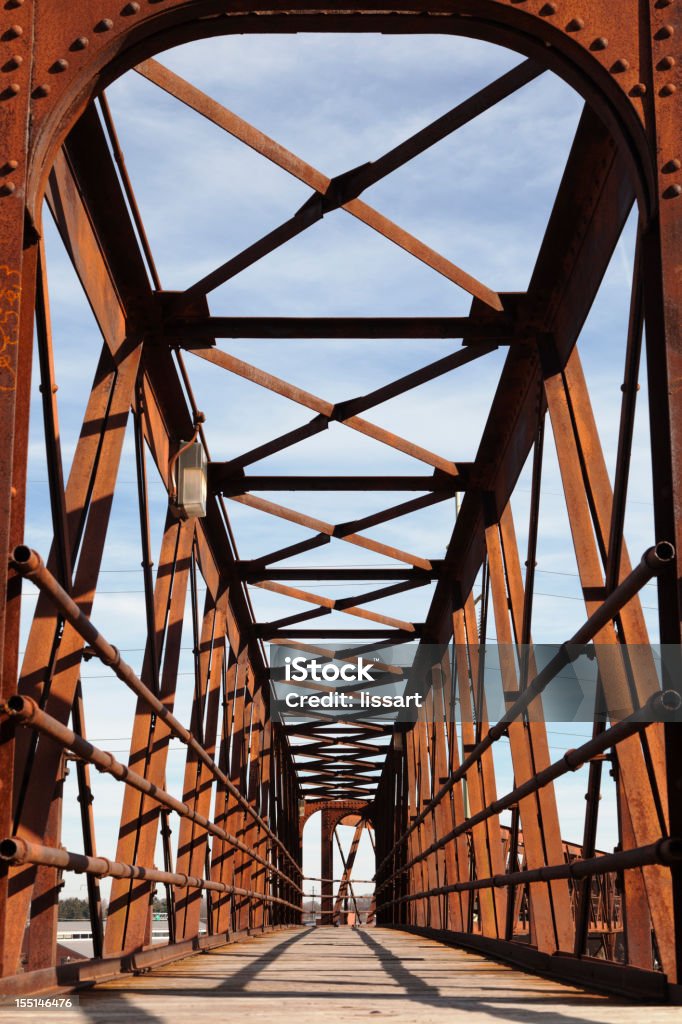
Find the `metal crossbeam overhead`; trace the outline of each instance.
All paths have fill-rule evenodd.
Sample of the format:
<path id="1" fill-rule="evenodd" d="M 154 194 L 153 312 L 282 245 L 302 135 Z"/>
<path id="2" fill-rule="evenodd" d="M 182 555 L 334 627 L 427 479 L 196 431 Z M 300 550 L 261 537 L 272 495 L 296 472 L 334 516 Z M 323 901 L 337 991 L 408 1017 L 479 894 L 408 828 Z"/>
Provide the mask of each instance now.
<path id="1" fill-rule="evenodd" d="M 590 0 L 589 18 L 513 0 L 337 8 L 191 0 L 125 5 L 119 18 L 104 18 L 94 0 L 61 5 L 10 3 L 12 24 L 3 31 L 0 188 L 0 486 L 2 682 L 0 692 L 0 775 L 8 799 L 0 801 L 0 977 L 14 996 L 93 983 L 251 934 L 300 924 L 303 904 L 302 834 L 309 815 L 322 813 L 322 924 L 333 924 L 348 897 L 359 911 L 351 874 L 365 830 L 377 857 L 372 913 L 380 925 L 440 938 L 606 989 L 674 998 L 682 981 L 681 594 L 678 553 L 682 547 L 680 243 L 682 216 L 679 152 L 682 96 L 671 42 L 682 32 L 679 6 L 659 0 Z M 165 49 L 209 35 L 342 32 L 470 35 L 523 53 L 515 67 L 416 131 L 382 154 L 331 178 L 153 58 Z M 441 142 L 511 98 L 522 112 L 533 82 L 552 70 L 580 92 L 585 105 L 525 293 L 493 289 L 359 197 Z M 120 75 L 132 71 L 313 191 L 298 210 L 203 276 L 189 261 L 182 290 L 165 290 L 159 271 L 165 262 L 148 234 L 105 89 Z M 472 297 L 469 315 L 293 315 L 234 315 L 215 290 L 341 209 Z M 628 324 L 611 384 L 622 397 L 616 449 L 604 452 L 579 351 L 581 334 L 635 201 L 638 217 Z M 43 205 L 52 217 L 100 333 L 102 347 L 68 474 L 62 452 L 64 374 L 51 314 L 58 282 L 44 245 Z M 357 693 L 392 682 L 425 697 L 415 721 L 392 725 L 353 705 L 333 719 L 319 706 L 274 715 L 270 687 L 282 678 L 276 647 L 292 647 L 326 665 L 370 658 L 383 675 L 367 686 L 317 677 L 300 685 L 307 697 Z M 583 624 L 542 667 L 533 648 L 548 443 L 560 475 L 567 523 L 561 570 L 571 552 L 585 610 Z M 299 386 L 293 357 L 284 377 L 220 348 L 217 339 L 267 342 L 238 350 L 296 352 L 319 341 L 331 371 L 359 351 L 414 353 L 416 368 L 397 376 L 391 359 L 371 389 L 334 402 Z M 113 620 L 101 621 L 100 577 L 115 546 L 115 513 L 132 478 L 139 528 L 142 657 L 129 665 Z M 541 707 L 544 689 L 570 661 L 572 644 L 594 642 L 600 715 L 590 737 L 558 757 Z M 439 421 L 434 448 L 408 413 L 415 390 L 437 381 L 456 406 L 473 376 L 496 387 L 477 439 Z M 215 462 L 207 444 L 225 425 L 204 414 L 192 386 L 209 371 L 247 418 L 249 383 L 272 410 L 254 447 L 243 452 L 228 435 Z M 633 569 L 625 533 L 642 475 L 635 473 L 639 377 L 646 360 L 655 533 Z M 60 965 L 57 938 L 59 890 L 70 871 L 86 875 L 93 960 Z M 127 761 L 88 738 L 88 724 L 102 711 L 81 667 L 99 660 L 110 701 L 123 686 L 134 696 Z M 39 553 L 30 531 L 37 512 L 26 496 L 32 376 L 39 378 L 48 496 L 40 531 L 52 539 Z M 177 464 L 189 438 L 201 444 L 208 466 L 205 516 L 179 516 Z M 316 473 L 303 446 L 311 438 L 323 450 L 336 425 L 372 441 L 364 467 L 329 457 Z M 561 779 L 584 768 L 586 796 L 581 835 L 562 835 Z M 640 596 L 648 582 L 657 587 L 659 639 L 677 660 L 661 681 Z M 500 644 L 504 714 L 492 722 L 482 686 L 491 636 Z M 103 844 L 96 768 L 122 795 L 118 835 Z M 237 508 L 266 537 L 254 557 L 240 558 L 228 510 Z M 83 850 L 64 847 L 68 763 L 73 761 Z M 149 912 L 157 885 L 168 909 L 168 944 L 153 949 Z M 336 894 L 332 846 L 343 823 L 355 833 Z M 614 853 L 596 849 L 607 800 L 618 839 Z M 364 416 L 387 403 L 402 416 L 399 434 Z M 169 789 L 169 752 L 185 754 L 181 797 Z M 514 491 L 527 464 L 531 469 L 530 497 L 520 520 Z M 306 411 L 307 422 L 278 421 L 279 397 Z M 390 663 L 389 645 L 415 656 L 411 670 Z M 514 772 L 511 789 L 500 771 L 500 740 Z M 102 913 L 100 879 L 112 879 L 108 915 Z M 184 650 L 192 652 L 189 687 L 180 666 Z M 169 494 L 168 511 L 158 517 L 158 486 Z M 263 496 L 295 493 L 294 508 Z M 265 600 L 280 618 L 256 619 Z M 484 358 L 503 347 L 503 364 Z"/>
<path id="2" fill-rule="evenodd" d="M 163 323 L 163 334 L 170 341 L 177 340 L 185 348 L 192 349 L 194 341 L 205 346 L 207 338 L 242 338 L 291 340 L 310 339 L 463 339 L 468 344 L 510 344 L 516 341 L 511 318 L 502 313 L 496 315 L 471 317 L 237 317 L 188 315 L 170 315 Z M 164 292 L 159 295 L 165 301 L 173 300 L 179 304 L 178 293 Z"/>
<path id="3" fill-rule="evenodd" d="M 382 640 L 386 647 L 395 642 L 418 638 L 423 634 L 423 623 L 410 623 L 410 630 L 394 629 L 336 627 L 318 628 L 304 628 L 295 630 L 295 637 L 302 639 L 321 639 L 330 640 L 363 639 Z M 254 628 L 257 635 L 263 635 L 270 639 L 291 639 L 291 634 L 284 630 L 272 630 L 266 625 L 256 625 Z"/>
<path id="4" fill-rule="evenodd" d="M 212 463 L 211 480 L 213 487 L 228 496 L 257 491 L 359 491 L 363 492 L 430 491 L 451 496 L 464 490 L 465 484 L 461 476 L 462 470 L 460 465 L 460 474 L 455 480 L 445 475 L 413 477 L 405 476 L 330 476 L 326 477 L 312 476 L 234 476 L 219 463 Z"/>
<path id="5" fill-rule="evenodd" d="M 430 570 L 395 568 L 390 566 L 380 569 L 371 567 L 346 569 L 321 565 L 317 567 L 273 567 L 250 561 L 241 562 L 239 566 L 240 576 L 249 583 L 264 579 L 278 580 L 321 581 L 379 581 L 400 580 L 418 585 L 425 585 L 438 578 L 440 560 L 432 560 Z"/>

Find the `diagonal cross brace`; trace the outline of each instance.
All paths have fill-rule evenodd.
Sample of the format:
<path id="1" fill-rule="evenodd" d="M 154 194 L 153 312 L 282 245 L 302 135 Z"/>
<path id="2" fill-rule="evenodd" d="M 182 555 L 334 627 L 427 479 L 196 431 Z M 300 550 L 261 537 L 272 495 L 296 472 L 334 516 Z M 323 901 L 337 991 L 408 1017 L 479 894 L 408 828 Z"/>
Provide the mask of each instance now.
<path id="1" fill-rule="evenodd" d="M 495 310 L 503 309 L 499 295 L 357 197 L 363 191 L 542 73 L 541 69 L 530 61 L 524 62 L 377 160 L 331 179 L 299 158 L 250 124 L 156 61 L 147 59 L 135 68 L 138 73 L 190 107 L 313 189 L 315 193 L 294 216 L 190 287 L 185 295 L 205 295 L 320 220 L 326 212 L 340 207 Z"/>
<path id="2" fill-rule="evenodd" d="M 381 543 L 356 533 L 343 533 L 334 525 L 289 508 L 249 494 L 245 494 L 229 499 L 326 535 L 406 563 L 418 568 L 428 570 L 432 568 L 431 562 L 424 558 Z"/>

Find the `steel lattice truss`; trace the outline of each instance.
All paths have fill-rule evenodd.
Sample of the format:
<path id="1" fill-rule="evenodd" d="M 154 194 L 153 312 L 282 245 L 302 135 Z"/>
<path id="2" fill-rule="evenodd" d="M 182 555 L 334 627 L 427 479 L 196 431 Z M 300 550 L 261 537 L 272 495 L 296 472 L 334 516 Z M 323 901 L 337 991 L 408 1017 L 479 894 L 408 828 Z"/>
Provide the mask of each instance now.
<path id="1" fill-rule="evenodd" d="M 330 924 L 352 892 L 351 872 L 363 830 L 376 837 L 376 918 L 380 923 L 429 931 L 543 969 L 558 950 L 564 977 L 587 978 L 584 956 L 598 947 L 606 962 L 587 966 L 601 986 L 658 994 L 678 979 L 682 947 L 682 752 L 678 725 L 642 716 L 660 692 L 638 591 L 657 577 L 661 642 L 680 643 L 680 593 L 675 554 L 682 542 L 681 469 L 679 253 L 682 249 L 678 70 L 671 41 L 682 25 L 672 0 L 590 0 L 579 12 L 563 1 L 493 0 L 327 10 L 311 5 L 170 1 L 124 5 L 13 0 L 3 8 L 0 200 L 0 417 L 4 433 L 0 529 L 7 552 L 3 674 L 0 935 L 8 991 L 28 991 L 136 970 L 254 929 L 298 924 L 302 898 L 301 831 L 313 808 L 323 810 L 323 919 Z M 331 179 L 153 59 L 171 45 L 210 35 L 266 31 L 441 32 L 485 38 L 525 55 L 518 66 L 377 159 Z M 363 192 L 549 69 L 565 77 L 587 100 L 528 288 L 524 294 L 499 294 L 363 201 Z M 130 68 L 313 190 L 293 216 L 180 293 L 162 289 L 105 96 L 106 85 Z M 530 645 L 544 439 L 550 429 L 554 438 L 585 606 L 585 624 L 569 641 L 637 647 L 630 675 L 599 665 L 608 723 L 578 750 L 553 763 L 538 699 L 552 672 L 503 663 L 506 716 L 490 725 L 476 688 L 482 619 L 491 618 L 499 644 Z M 242 317 L 210 315 L 209 293 L 316 223 L 343 210 L 472 296 L 468 317 Z M 336 641 L 353 641 L 356 653 L 381 644 L 418 640 L 432 684 L 427 711 L 412 728 L 398 730 L 364 721 L 270 721 L 265 644 L 292 640 L 323 656 Z M 152 469 L 172 492 L 174 456 L 189 436 L 207 441 L 191 382 L 196 359 L 248 381 L 309 411 L 309 421 L 272 439 L 225 462 L 210 461 L 207 517 L 182 521 L 169 511 L 154 575 L 147 480 Z M 219 342 L 233 338 L 453 339 L 453 353 L 369 392 L 336 404 L 231 355 Z M 63 476 L 41 209 L 45 199 L 103 336 L 102 351 L 68 481 Z M 633 203 L 639 218 L 615 478 L 609 477 L 576 344 Z M 456 391 L 458 368 L 503 347 L 507 354 L 474 462 L 423 447 L 372 422 L 371 409 L 449 373 Z M 91 619 L 128 421 L 134 425 L 148 643 L 139 675 Z M 330 428 L 335 423 L 421 463 L 413 476 L 260 476 L 252 466 Z M 656 536 L 635 570 L 623 538 L 639 369 L 645 357 L 650 393 Z M 89 657 L 98 658 L 138 697 L 127 766 L 88 742 L 80 670 Z M 43 563 L 24 535 L 29 392 L 34 328 L 44 416 L 54 542 Z M 64 869 L 86 872 L 95 959 L 60 967 L 56 939 L 57 881 Z M 374 540 L 372 529 L 461 494 L 446 553 L 404 550 Z M 241 561 L 227 515 L 231 501 L 310 531 L 306 540 Z M 406 492 L 401 503 L 338 524 L 306 514 L 306 492 Z M 89 779 L 93 765 L 125 785 L 118 845 L 107 860 L 97 848 Z M 553 781 L 587 763 L 589 777 L 582 845 L 562 840 Z M 616 779 L 620 845 L 611 855 L 595 849 L 601 777 L 607 750 Z M 84 842 L 82 854 L 60 847 L 65 753 L 75 760 Z M 195 655 L 195 689 L 189 725 L 173 714 L 187 594 Z M 394 568 L 291 568 L 287 560 L 334 542 L 350 567 L 357 547 L 389 559 Z M 520 554 L 509 500 L 528 456 L 534 461 L 527 550 Z M 269 622 L 254 621 L 248 585 L 299 601 L 301 612 Z M 436 584 L 419 622 L 374 610 L 383 599 Z M 151 951 L 149 905 L 154 883 L 166 886 L 170 944 Z M 350 814 L 357 830 L 334 902 L 332 845 L 336 825 Z M 188 752 L 181 800 L 164 788 L 169 740 L 181 740 Z M 19 615 L 23 577 L 41 591 L 25 652 L 19 665 Z M 497 795 L 492 745 L 508 737 L 516 786 Z M 442 663 L 426 664 L 430 647 L 455 639 L 456 681 Z M 105 929 L 98 896 L 101 877 L 114 879 Z M 455 698 L 466 711 L 458 738 L 445 712 Z M 344 596 L 332 600 L 314 589 L 333 580 L 348 585 Z M 201 893 L 208 897 L 209 935 L 200 935 Z M 483 617 L 474 607 L 474 585 L 483 575 Z M 177 843 L 171 841 L 170 812 L 179 816 Z M 261 495 L 293 491 L 286 505 Z M 161 828 L 164 867 L 153 864 Z"/>

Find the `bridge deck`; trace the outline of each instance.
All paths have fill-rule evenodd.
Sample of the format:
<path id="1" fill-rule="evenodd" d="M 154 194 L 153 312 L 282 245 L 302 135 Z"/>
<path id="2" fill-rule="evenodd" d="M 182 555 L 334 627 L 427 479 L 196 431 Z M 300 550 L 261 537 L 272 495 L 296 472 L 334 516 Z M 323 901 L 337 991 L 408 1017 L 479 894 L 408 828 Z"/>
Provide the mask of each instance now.
<path id="1" fill-rule="evenodd" d="M 382 928 L 360 930 L 320 928 L 265 935 L 180 961 L 139 976 L 131 976 L 80 994 L 80 1007 L 58 1013 L 61 1024 L 128 1021 L 150 1024 L 240 1021 L 252 1024 L 281 1020 L 293 1024 L 317 1024 L 322 1021 L 366 1021 L 371 1017 L 386 1017 L 396 1024 L 418 1021 L 422 1024 L 451 1024 L 454 1012 L 471 1024 L 481 1021 L 519 1021 L 543 1024 L 559 1020 L 597 1022 L 680 1021 L 680 1007 L 643 1007 L 624 1000 L 602 996 L 531 975 L 438 942 Z"/>

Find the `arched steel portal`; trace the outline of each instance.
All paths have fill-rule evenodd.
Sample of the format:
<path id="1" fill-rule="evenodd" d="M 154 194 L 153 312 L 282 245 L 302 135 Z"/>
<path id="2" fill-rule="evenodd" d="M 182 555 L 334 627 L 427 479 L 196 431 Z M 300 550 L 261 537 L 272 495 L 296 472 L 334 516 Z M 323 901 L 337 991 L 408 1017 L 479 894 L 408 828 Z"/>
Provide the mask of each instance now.
<path id="1" fill-rule="evenodd" d="M 680 588 L 674 552 L 682 544 L 680 272 L 682 206 L 679 67 L 673 44 L 682 29 L 679 5 L 666 0 L 592 0 L 576 12 L 561 0 L 486 0 L 325 10 L 316 5 L 159 1 L 121 4 L 7 0 L 3 7 L 0 194 L 1 461 L 0 532 L 13 561 L 3 572 L 2 781 L 2 952 L 5 977 L 19 971 L 27 914 L 32 920 L 24 974 L 12 983 L 27 990 L 75 978 L 56 966 L 55 918 L 57 871 L 73 868 L 87 873 L 97 959 L 75 971 L 80 980 L 149 964 L 148 904 L 153 881 L 167 886 L 173 931 L 168 957 L 251 928 L 296 923 L 301 896 L 298 809 L 302 788 L 291 739 L 268 720 L 265 664 L 259 640 L 291 637 L 291 620 L 254 627 L 245 583 L 260 583 L 316 606 L 311 618 L 330 606 L 316 595 L 281 586 L 271 565 L 293 550 L 245 565 L 236 558 L 221 493 L 314 530 L 310 550 L 333 536 L 396 558 L 395 586 L 335 603 L 335 608 L 375 622 L 380 635 L 444 643 L 453 635 L 470 656 L 458 669 L 462 700 L 475 669 L 478 632 L 471 588 L 484 564 L 498 640 L 529 642 L 539 489 L 532 494 L 528 575 L 522 579 L 509 500 L 525 458 L 534 450 L 540 471 L 544 414 L 550 412 L 588 618 L 580 638 L 645 646 L 648 642 L 637 590 L 657 574 L 661 642 L 680 643 Z M 605 985 L 677 983 L 682 952 L 682 813 L 679 726 L 649 725 L 623 713 L 622 678 L 604 687 L 613 725 L 579 754 L 591 767 L 582 855 L 571 859 L 560 836 L 552 780 L 578 763 L 570 757 L 551 767 L 543 722 L 524 723 L 525 699 L 510 676 L 508 723 L 462 737 L 463 761 L 452 736 L 425 721 L 380 743 L 359 725 L 329 734 L 314 720 L 299 729 L 314 764 L 314 795 L 372 798 L 378 848 L 378 916 L 385 924 L 438 931 L 491 951 L 535 964 L 560 950 L 564 973 L 584 977 L 594 877 L 623 873 L 625 961 L 638 972 L 590 964 L 591 977 Z M 420 460 L 436 472 L 428 479 L 384 482 L 385 488 L 422 488 L 427 494 L 365 521 L 334 526 L 249 495 L 249 490 L 281 487 L 275 478 L 236 479 L 233 467 L 213 465 L 208 514 L 202 521 L 167 519 L 155 588 L 148 557 L 145 569 L 149 642 L 139 676 L 89 623 L 126 423 L 134 409 L 143 539 L 147 534 L 145 442 L 167 488 L 177 443 L 201 428 L 179 349 L 185 347 L 310 409 L 316 417 L 306 429 L 270 444 L 274 452 L 337 421 Z M 170 45 L 208 35 L 295 31 L 449 33 L 480 37 L 518 50 L 532 60 L 380 160 L 332 181 L 147 59 Z M 370 185 L 546 67 L 565 77 L 588 101 L 527 294 L 500 296 L 357 198 Z M 298 216 L 178 296 L 161 292 L 123 167 L 115 169 L 116 139 L 104 105 L 101 120 L 91 102 L 111 80 L 143 60 L 142 73 L 308 184 L 314 194 Z M 342 207 L 474 296 L 470 317 L 447 320 L 252 321 L 209 316 L 206 297 L 212 288 L 326 214 Z M 210 344 L 217 335 L 322 337 L 464 337 L 468 348 L 340 408 L 229 357 Z M 68 486 L 61 476 L 40 213 L 46 195 L 106 341 Z M 476 461 L 468 468 L 380 429 L 360 414 L 480 354 L 491 343 L 510 347 Z M 575 344 L 635 196 L 639 202 L 640 228 L 616 475 L 611 488 Z M 632 574 L 623 537 L 638 364 L 645 318 L 657 550 Z M 139 698 L 128 767 L 85 742 L 79 668 L 86 644 Z M 50 470 L 54 546 L 46 569 L 23 543 L 29 392 L 35 309 Z M 444 560 L 386 548 L 362 531 L 455 492 L 466 492 Z M 208 588 L 204 619 L 196 615 L 196 696 L 189 730 L 173 716 L 181 611 L 199 572 Z M 88 776 L 92 764 L 127 785 L 117 860 L 95 856 Z M 621 850 L 597 858 L 595 838 L 601 755 L 611 747 L 617 768 Z M 78 856 L 59 849 L 60 792 L 64 750 L 76 755 L 86 850 Z M 377 614 L 365 603 L 436 579 L 435 597 L 421 625 Z M 41 597 L 17 687 L 21 576 L 39 585 Z M 504 731 L 510 739 L 517 789 L 497 801 L 489 749 Z M 188 746 L 183 802 L 163 789 L 166 749 L 171 736 Z M 152 866 L 158 826 L 172 809 L 182 818 L 176 864 L 164 826 L 164 870 Z M 658 685 L 646 656 L 630 681 L 631 705 L 646 702 Z M 105 936 L 98 911 L 98 878 L 115 878 Z M 211 938 L 199 937 L 199 893 L 211 891 Z M 370 487 L 366 480 L 298 479 L 297 487 Z M 387 755 L 377 793 L 362 756 Z M 514 894 L 526 890 L 530 935 L 521 933 Z M 503 806 L 514 811 L 506 846 L 498 823 Z M 433 666 L 435 703 L 443 700 L 438 666 Z"/>
<path id="2" fill-rule="evenodd" d="M 321 897 L 321 924 L 331 924 L 338 919 L 341 902 L 352 892 L 351 874 L 361 836 L 364 830 L 372 830 L 372 805 L 362 801 L 337 799 L 329 800 L 312 800 L 305 801 L 305 808 L 300 819 L 301 836 L 306 823 L 312 815 L 321 811 L 321 865 L 320 869 Z M 335 830 L 342 823 L 355 827 L 355 831 L 348 858 L 345 858 Z M 336 899 L 334 899 L 334 851 L 335 841 L 341 857 L 343 870 Z"/>

